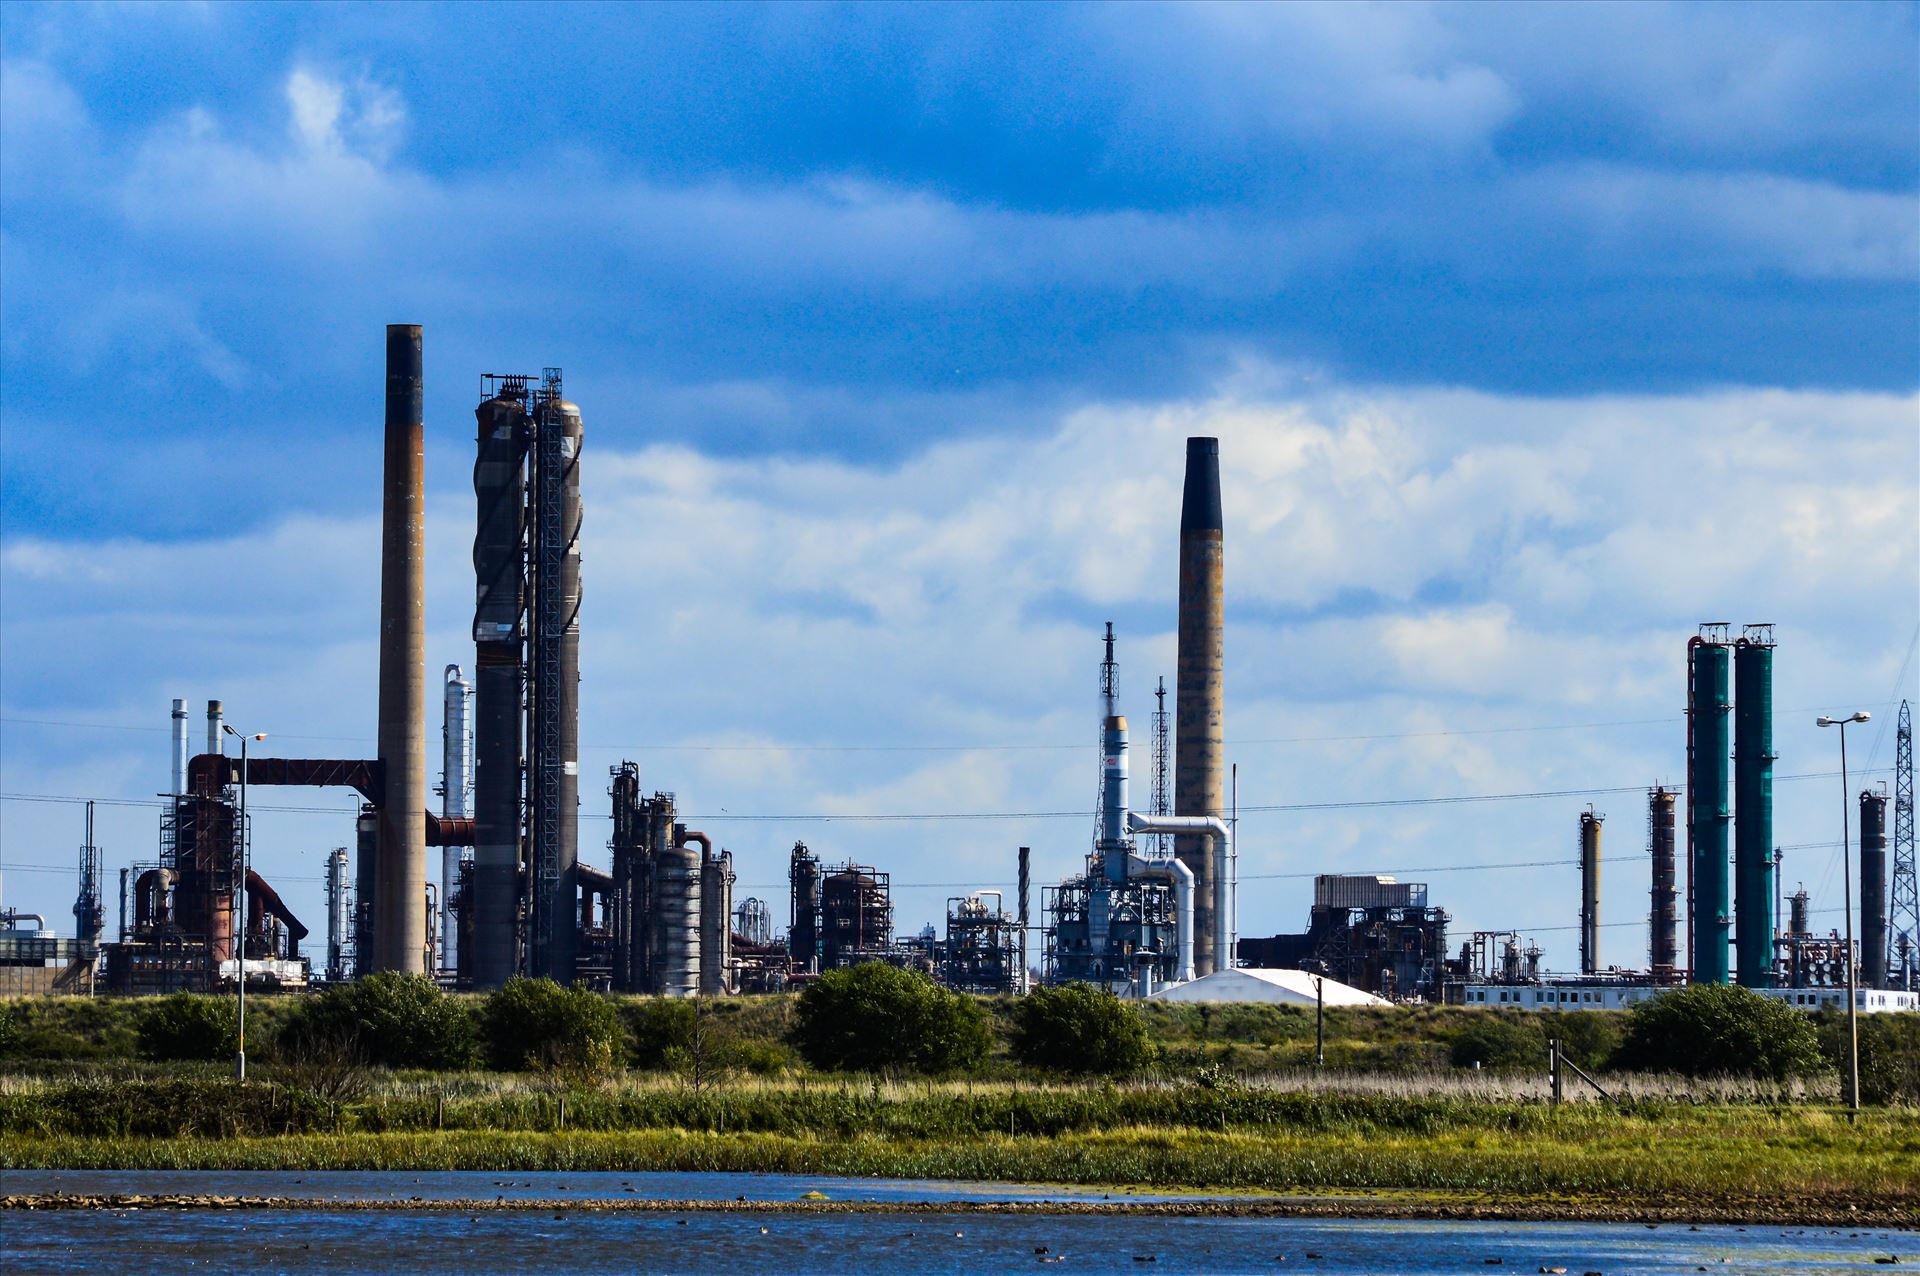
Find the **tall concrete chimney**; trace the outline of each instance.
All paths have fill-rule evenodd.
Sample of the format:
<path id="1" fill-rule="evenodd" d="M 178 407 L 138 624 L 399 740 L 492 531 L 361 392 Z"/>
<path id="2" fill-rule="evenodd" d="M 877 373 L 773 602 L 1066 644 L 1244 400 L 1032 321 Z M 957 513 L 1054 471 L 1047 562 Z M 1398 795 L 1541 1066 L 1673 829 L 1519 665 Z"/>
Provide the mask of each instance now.
<path id="1" fill-rule="evenodd" d="M 387 340 L 378 707 L 378 754 L 384 778 L 383 799 L 379 813 L 375 856 L 372 969 L 424 974 L 426 967 L 426 856 L 424 814 L 427 805 L 425 660 L 424 655 L 424 500 L 422 328 L 417 325 L 388 325 Z"/>
<path id="2" fill-rule="evenodd" d="M 1225 818 L 1224 751 L 1223 525 L 1217 438 L 1188 438 L 1181 522 L 1174 803 L 1176 815 Z M 1224 907 L 1225 881 L 1217 880 L 1207 837 L 1188 834 L 1175 838 L 1175 855 L 1192 872 L 1195 884 L 1194 973 L 1201 977 L 1231 965 L 1232 954 L 1215 952 L 1216 911 Z"/>

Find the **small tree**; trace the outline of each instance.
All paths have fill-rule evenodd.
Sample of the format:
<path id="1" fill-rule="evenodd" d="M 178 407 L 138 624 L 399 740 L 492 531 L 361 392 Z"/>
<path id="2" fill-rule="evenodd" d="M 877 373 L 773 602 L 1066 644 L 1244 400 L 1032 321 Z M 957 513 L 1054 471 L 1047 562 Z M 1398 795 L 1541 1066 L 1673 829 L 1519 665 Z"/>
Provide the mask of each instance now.
<path id="1" fill-rule="evenodd" d="M 480 1018 L 489 1066 L 507 1071 L 550 1070 L 590 1079 L 605 1075 L 622 1055 L 624 1036 L 618 1014 L 608 1000 L 580 987 L 563 988 L 550 979 L 515 978 L 488 997 Z"/>
<path id="2" fill-rule="evenodd" d="M 276 1046 L 282 1058 L 292 1061 L 348 1055 L 370 1064 L 396 1068 L 461 1069 L 472 1062 L 474 1038 L 472 1018 L 467 1009 L 425 976 L 383 972 L 350 983 L 332 986 L 299 1002 L 281 1030 Z"/>
<path id="3" fill-rule="evenodd" d="M 1824 1066 L 1813 1022 L 1805 1013 L 1737 985 L 1697 984 L 1668 992 L 1631 1008 L 1613 1064 L 1630 1070 L 1675 1072 L 1690 1076 L 1733 1075 L 1761 1077 L 1779 1081 L 1820 1071 Z"/>
<path id="4" fill-rule="evenodd" d="M 1011 1048 L 1014 1057 L 1028 1066 L 1077 1073 L 1120 1074 L 1137 1071 L 1151 1061 L 1152 1049 L 1138 1010 L 1106 989 L 1078 983 L 1036 990 L 1014 1003 Z"/>
<path id="5" fill-rule="evenodd" d="M 933 1074 L 968 1069 L 984 1061 L 992 1040 L 983 1013 L 974 1001 L 941 988 L 924 975 L 875 962 L 828 972 L 801 994 L 792 1031 L 794 1044 L 810 1065 L 824 1070 L 873 1071 L 900 1067 Z"/>
<path id="6" fill-rule="evenodd" d="M 153 1060 L 204 1061 L 231 1059 L 238 1051 L 237 1013 L 233 1000 L 181 992 L 162 999 L 146 1008 L 139 1021 L 138 1040 L 141 1055 Z"/>
<path id="7" fill-rule="evenodd" d="M 1539 1023 L 1532 1020 L 1517 1021 L 1497 1013 L 1470 1011 L 1472 1017 L 1453 1039 L 1449 1048 L 1449 1059 L 1454 1066 L 1503 1070 L 1542 1069 L 1547 1061 L 1547 1041 Z"/>

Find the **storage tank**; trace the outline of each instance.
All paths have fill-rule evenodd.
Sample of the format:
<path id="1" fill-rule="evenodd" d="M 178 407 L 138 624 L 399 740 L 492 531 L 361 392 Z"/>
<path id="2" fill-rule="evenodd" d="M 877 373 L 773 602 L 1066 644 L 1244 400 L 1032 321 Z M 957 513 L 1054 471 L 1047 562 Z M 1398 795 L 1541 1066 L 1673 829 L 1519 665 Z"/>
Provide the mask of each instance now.
<path id="1" fill-rule="evenodd" d="M 1886 810 L 1888 799 L 1884 792 L 1868 790 L 1859 794 L 1860 865 L 1860 939 L 1861 987 L 1880 988 L 1886 986 L 1887 926 L 1887 857 Z"/>
<path id="2" fill-rule="evenodd" d="M 654 880 L 655 928 L 660 956 L 657 966 L 660 996 L 689 997 L 700 992 L 701 856 L 687 845 L 662 849 L 654 858 Z"/>

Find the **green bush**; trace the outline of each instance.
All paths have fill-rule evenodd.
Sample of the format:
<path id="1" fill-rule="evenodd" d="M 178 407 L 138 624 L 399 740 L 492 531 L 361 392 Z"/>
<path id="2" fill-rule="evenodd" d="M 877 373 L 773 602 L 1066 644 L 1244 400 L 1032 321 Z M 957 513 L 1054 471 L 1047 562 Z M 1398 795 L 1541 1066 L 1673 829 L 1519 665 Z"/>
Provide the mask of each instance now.
<path id="1" fill-rule="evenodd" d="M 329 1128 L 328 1104 L 316 1096 L 293 1088 L 217 1078 L 176 1076 L 163 1078 L 68 1082 L 41 1090 L 0 1095 L 0 1133 L 99 1138 L 164 1138 L 265 1136 L 306 1133 Z"/>
<path id="2" fill-rule="evenodd" d="M 1821 1071 L 1825 1066 L 1813 1020 L 1801 1011 L 1737 985 L 1695 984 L 1638 1004 L 1629 1011 L 1614 1066 L 1637 1071 L 1677 1072 L 1688 1076 L 1735 1075 L 1760 1077 L 1780 1081 Z"/>
<path id="3" fill-rule="evenodd" d="M 1544 1054 L 1546 1038 L 1559 1039 L 1563 1056 L 1590 1073 L 1610 1066 L 1621 1039 L 1621 1016 L 1615 1012 L 1600 1010 L 1553 1010 L 1533 1013 L 1538 1021 L 1543 1043 L 1541 1048 Z"/>
<path id="4" fill-rule="evenodd" d="M 1858 1017 L 1860 1096 L 1864 1104 L 1880 1106 L 1920 1106 L 1920 1015 L 1875 1013 Z M 1844 1011 L 1826 1010 L 1816 1018 L 1821 1052 L 1831 1067 L 1840 1072 L 1843 1096 L 1847 1085 L 1847 1019 Z"/>
<path id="5" fill-rule="evenodd" d="M 301 1001 L 283 1024 L 276 1046 L 281 1057 L 294 1060 L 342 1050 L 349 1051 L 366 1063 L 396 1068 L 462 1069 L 471 1065 L 475 1033 L 469 1011 L 425 976 L 383 972 L 349 983 L 332 986 Z"/>
<path id="6" fill-rule="evenodd" d="M 1086 984 L 1070 984 L 1059 987 L 1038 989 L 1016 1002 L 1012 1009 L 1013 1029 L 1010 1049 L 1017 1060 L 1030 1066 L 1065 1072 L 1119 1074 L 1137 1071 L 1149 1062 L 1153 1053 L 1138 1009 L 1106 990 Z"/>
<path id="7" fill-rule="evenodd" d="M 238 1052 L 237 1012 L 233 999 L 180 992 L 161 999 L 144 1008 L 137 1027 L 140 1054 L 154 1060 L 201 1061 L 232 1059 Z"/>
<path id="8" fill-rule="evenodd" d="M 650 1070 L 659 1070 L 668 1067 L 675 1051 L 685 1050 L 693 1034 L 695 1010 L 691 999 L 648 998 L 627 1003 L 623 1006 L 628 1048 L 628 1059 L 632 1067 Z"/>
<path id="9" fill-rule="evenodd" d="M 825 1070 L 866 1071 L 905 1068 L 929 1074 L 973 1068 L 984 1060 L 992 1043 L 984 1014 L 975 1002 L 938 986 L 924 975 L 874 962 L 852 968 L 827 972 L 799 997 L 792 1034 L 794 1044 L 810 1065 Z"/>
<path id="10" fill-rule="evenodd" d="M 625 1042 L 619 1014 L 608 1000 L 581 987 L 562 987 L 550 979 L 515 978 L 488 997 L 480 1018 L 489 1066 L 502 1070 L 555 1069 L 597 1075 L 607 1072 L 621 1056 Z"/>
<path id="11" fill-rule="evenodd" d="M 10 1005 L 0 1005 L 0 1059 L 10 1058 L 24 1052 L 23 1008 Z"/>
<path id="12" fill-rule="evenodd" d="M 1456 1067 L 1474 1067 L 1506 1071 L 1543 1070 L 1547 1063 L 1547 1038 L 1538 1020 L 1510 1018 L 1496 1013 L 1480 1013 L 1454 1036 L 1449 1049 L 1449 1060 Z"/>

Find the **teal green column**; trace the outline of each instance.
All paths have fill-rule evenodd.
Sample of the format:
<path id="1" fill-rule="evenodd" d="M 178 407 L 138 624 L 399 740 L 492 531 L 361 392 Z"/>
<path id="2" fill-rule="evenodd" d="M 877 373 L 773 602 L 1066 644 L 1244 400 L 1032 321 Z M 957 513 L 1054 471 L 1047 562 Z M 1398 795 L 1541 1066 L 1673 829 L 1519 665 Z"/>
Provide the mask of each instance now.
<path id="1" fill-rule="evenodd" d="M 1775 923 L 1772 851 L 1773 847 L 1773 744 L 1772 667 L 1774 649 L 1771 643 L 1742 638 L 1734 647 L 1735 928 L 1735 966 L 1738 983 L 1754 989 L 1773 986 L 1773 942 Z"/>
<path id="2" fill-rule="evenodd" d="M 1689 704 L 1693 747 L 1689 766 L 1688 811 L 1692 848 L 1691 877 L 1691 972 L 1695 983 L 1727 983 L 1729 976 L 1728 780 L 1730 745 L 1730 647 L 1716 643 L 1699 643 L 1690 648 Z"/>

